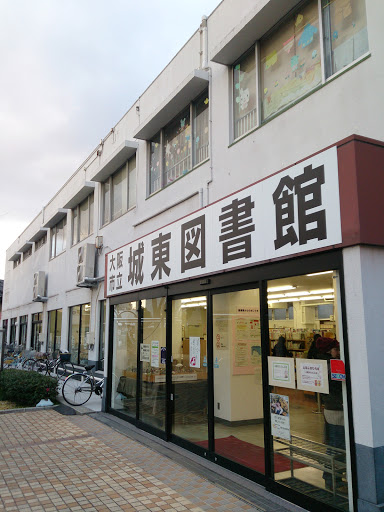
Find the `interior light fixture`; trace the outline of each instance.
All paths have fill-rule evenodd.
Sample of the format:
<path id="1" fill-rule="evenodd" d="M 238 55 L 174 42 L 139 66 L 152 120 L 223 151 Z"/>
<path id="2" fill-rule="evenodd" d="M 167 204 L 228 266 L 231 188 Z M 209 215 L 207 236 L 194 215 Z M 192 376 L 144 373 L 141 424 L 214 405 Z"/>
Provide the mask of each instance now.
<path id="1" fill-rule="evenodd" d="M 313 294 L 327 294 L 332 293 L 334 292 L 333 288 L 327 288 L 329 289 L 316 290 L 312 290 L 308 293 Z"/>
<path id="2" fill-rule="evenodd" d="M 307 274 L 305 275 L 309 277 L 313 276 L 317 276 L 320 275 L 329 274 L 333 273 L 333 270 L 329 271 L 326 271 L 314 273 Z"/>
<path id="3" fill-rule="evenodd" d="M 291 290 L 297 288 L 294 286 L 290 285 L 286 285 L 284 286 L 279 286 L 268 288 L 267 287 L 267 292 L 275 292 L 287 290 Z"/>

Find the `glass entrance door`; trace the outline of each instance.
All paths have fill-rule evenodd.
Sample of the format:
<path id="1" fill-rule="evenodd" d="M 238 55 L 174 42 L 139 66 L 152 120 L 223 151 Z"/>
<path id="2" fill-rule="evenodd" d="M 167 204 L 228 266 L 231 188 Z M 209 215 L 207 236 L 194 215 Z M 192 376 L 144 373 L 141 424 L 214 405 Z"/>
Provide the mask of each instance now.
<path id="1" fill-rule="evenodd" d="M 207 296 L 201 296 L 173 300 L 172 306 L 172 394 L 171 431 L 174 435 L 201 446 L 206 446 L 208 439 L 208 404 L 207 339 Z"/>
<path id="2" fill-rule="evenodd" d="M 263 400 L 259 292 L 258 288 L 213 295 L 213 344 L 214 388 L 214 450 L 216 454 L 261 473 L 265 473 Z"/>

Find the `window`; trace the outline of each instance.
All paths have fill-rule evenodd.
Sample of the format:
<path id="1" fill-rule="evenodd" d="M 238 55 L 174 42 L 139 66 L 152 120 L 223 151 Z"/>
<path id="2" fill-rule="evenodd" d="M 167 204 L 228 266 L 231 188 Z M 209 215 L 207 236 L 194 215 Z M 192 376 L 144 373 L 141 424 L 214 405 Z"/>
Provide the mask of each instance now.
<path id="1" fill-rule="evenodd" d="M 188 172 L 194 167 L 208 158 L 209 138 L 208 91 L 205 91 L 170 123 L 159 132 L 150 142 L 150 161 L 149 184 L 149 194 L 153 193 L 168 185 Z"/>
<path id="2" fill-rule="evenodd" d="M 102 226 L 118 218 L 136 205 L 136 156 L 132 156 L 128 161 L 103 183 L 102 188 L 103 207 L 102 208 Z"/>
<path id="3" fill-rule="evenodd" d="M 35 251 L 37 250 L 44 245 L 47 241 L 47 236 L 45 233 L 45 235 L 35 242 Z"/>
<path id="4" fill-rule="evenodd" d="M 73 364 L 88 365 L 88 346 L 89 340 L 90 314 L 91 308 L 90 304 L 84 304 L 76 306 L 70 308 L 70 344 L 71 360 Z"/>
<path id="5" fill-rule="evenodd" d="M 53 258 L 65 251 L 66 247 L 66 218 L 64 218 L 54 226 L 51 230 L 51 248 L 50 257 Z"/>
<path id="6" fill-rule="evenodd" d="M 16 334 L 17 318 L 11 318 L 10 325 L 10 343 L 13 347 L 15 345 L 16 341 Z"/>
<path id="7" fill-rule="evenodd" d="M 278 26 L 265 36 L 233 65 L 233 105 L 234 139 L 240 137 L 307 94 L 323 83 L 323 74 L 326 80 L 368 52 L 368 36 L 364 0 L 308 0 L 281 22 Z M 322 15 L 319 20 L 319 1 Z"/>
<path id="8" fill-rule="evenodd" d="M 48 335 L 46 351 L 48 354 L 52 354 L 56 351 L 60 350 L 61 342 L 62 317 L 62 308 L 57 310 L 51 311 L 48 312 Z"/>
<path id="9" fill-rule="evenodd" d="M 26 348 L 27 332 L 28 319 L 27 315 L 23 315 L 25 316 L 20 316 L 20 320 L 19 339 L 19 345 L 23 350 Z"/>
<path id="10" fill-rule="evenodd" d="M 32 255 L 32 245 L 24 252 L 23 253 L 23 261 L 25 260 Z"/>
<path id="11" fill-rule="evenodd" d="M 73 245 L 83 240 L 93 233 L 94 205 L 94 194 L 91 194 L 75 208 L 72 211 L 72 245 Z"/>
<path id="12" fill-rule="evenodd" d="M 31 345 L 31 350 L 40 350 L 42 341 L 41 342 L 42 324 L 42 313 L 34 313 L 36 314 L 32 314 L 32 322 Z"/>
<path id="13" fill-rule="evenodd" d="M 15 268 L 20 265 L 21 261 L 21 257 L 19 256 L 18 258 L 13 261 L 13 268 Z"/>

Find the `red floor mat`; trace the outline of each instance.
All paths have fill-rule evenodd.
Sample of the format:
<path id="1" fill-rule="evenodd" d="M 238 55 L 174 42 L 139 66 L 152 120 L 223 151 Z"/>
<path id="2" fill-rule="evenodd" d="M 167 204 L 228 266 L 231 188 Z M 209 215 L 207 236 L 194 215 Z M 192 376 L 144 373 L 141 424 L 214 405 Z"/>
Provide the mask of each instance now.
<path id="1" fill-rule="evenodd" d="M 252 444 L 241 440 L 232 435 L 224 438 L 219 438 L 215 440 L 215 452 L 220 455 L 236 462 L 263 474 L 265 473 L 264 454 L 264 448 Z M 290 470 L 290 460 L 279 454 L 275 454 L 274 459 L 275 473 L 277 473 Z M 294 462 L 293 465 L 294 469 L 297 469 L 305 467 L 302 463 Z M 206 448 L 208 447 L 208 440 L 195 443 Z"/>

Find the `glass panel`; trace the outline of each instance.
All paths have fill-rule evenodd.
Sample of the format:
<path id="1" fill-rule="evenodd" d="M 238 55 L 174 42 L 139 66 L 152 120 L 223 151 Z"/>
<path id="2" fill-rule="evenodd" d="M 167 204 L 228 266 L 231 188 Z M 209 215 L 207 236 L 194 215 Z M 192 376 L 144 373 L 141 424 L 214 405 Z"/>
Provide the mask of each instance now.
<path id="1" fill-rule="evenodd" d="M 209 157 L 209 111 L 208 104 L 209 106 L 208 89 L 194 104 L 194 135 L 193 139 L 194 159 L 194 166 L 205 160 Z"/>
<path id="2" fill-rule="evenodd" d="M 312 0 L 298 11 L 280 26 L 281 27 L 260 43 L 262 116 L 264 120 L 322 83 L 318 10 L 317 0 Z"/>
<path id="3" fill-rule="evenodd" d="M 160 298 L 142 300 L 142 305 L 143 317 L 142 321 L 143 337 L 141 348 L 141 386 L 140 395 L 139 418 L 144 422 L 160 429 L 165 429 L 165 407 L 166 391 L 165 358 L 166 336 L 166 300 L 164 296 Z"/>
<path id="4" fill-rule="evenodd" d="M 207 332 L 206 327 L 207 323 L 206 296 L 174 300 L 172 304 L 172 392 L 174 397 L 173 404 L 174 408 L 172 414 L 172 433 L 189 441 L 204 447 L 208 440 L 208 418 L 207 414 L 208 400 L 207 359 Z"/>
<path id="5" fill-rule="evenodd" d="M 61 339 L 62 319 L 62 309 L 58 309 L 60 310 L 56 310 L 56 329 L 54 341 L 54 348 L 53 346 L 54 351 L 59 351 L 61 346 Z"/>
<path id="6" fill-rule="evenodd" d="M 365 0 L 323 0 L 324 45 L 326 56 L 326 76 L 328 77 L 344 68 L 369 51 L 368 38 L 365 4 Z"/>
<path id="7" fill-rule="evenodd" d="M 259 291 L 254 289 L 213 296 L 213 329 L 214 351 L 214 384 L 215 452 L 220 455 L 261 473 L 265 474 L 263 401 L 262 388 L 261 345 Z"/>
<path id="8" fill-rule="evenodd" d="M 336 309 L 336 280 L 331 273 L 309 276 L 297 276 L 268 282 L 268 287 L 291 286 L 285 303 L 278 302 L 279 307 L 286 306 L 291 302 L 294 311 L 293 319 L 273 320 L 269 321 L 270 350 L 273 355 L 270 361 L 270 377 L 280 385 L 270 386 L 270 393 L 275 479 L 285 485 L 342 510 L 349 510 L 348 497 L 348 476 L 351 470 L 347 465 L 344 425 L 347 421 L 347 408 L 343 408 L 346 394 L 345 382 L 330 380 L 330 359 L 340 359 L 340 351 L 344 353 L 343 344 L 339 345 L 335 339 L 338 333 L 339 321 Z M 319 319 L 316 313 L 319 303 L 334 306 L 334 316 L 325 320 Z M 293 376 L 292 381 L 294 389 L 289 387 L 289 375 Z M 270 307 L 278 306 L 269 297 Z M 295 371 L 296 367 L 297 383 L 295 387 Z M 286 292 L 281 291 L 280 296 Z"/>
<path id="9" fill-rule="evenodd" d="M 89 199 L 89 229 L 88 233 L 91 234 L 93 233 L 94 229 L 93 230 L 94 218 L 94 194 L 91 194 L 88 199 Z"/>
<path id="10" fill-rule="evenodd" d="M 90 342 L 89 338 L 90 316 L 91 308 L 90 304 L 85 304 L 80 307 L 82 308 L 81 315 L 81 328 L 80 345 L 79 364 L 84 365 L 88 365 L 88 343 Z"/>
<path id="11" fill-rule="evenodd" d="M 163 158 L 164 166 L 164 185 L 167 185 L 188 172 L 191 168 L 191 137 L 190 114 L 189 109 L 186 110 L 164 129 L 164 154 Z"/>
<path id="12" fill-rule="evenodd" d="M 15 345 L 16 341 L 16 324 L 17 318 L 12 318 L 11 321 L 10 339 L 10 343 L 11 345 Z"/>
<path id="13" fill-rule="evenodd" d="M 19 345 L 24 349 L 26 348 L 27 330 L 27 324 L 28 318 L 26 315 L 20 317 L 20 322 L 19 341 Z"/>
<path id="14" fill-rule="evenodd" d="M 129 182 L 128 199 L 128 208 L 130 208 L 136 205 L 136 157 L 134 156 L 129 160 L 128 165 L 128 174 L 129 172 L 128 178 Z"/>
<path id="15" fill-rule="evenodd" d="M 257 125 L 257 110 L 256 87 L 256 75 L 255 52 L 254 47 L 241 61 L 234 66 L 233 73 L 233 87 L 234 137 L 237 138 L 249 131 Z"/>
<path id="16" fill-rule="evenodd" d="M 105 341 L 105 337 L 106 315 L 106 300 L 104 300 L 99 302 L 100 312 L 99 336 L 99 354 L 98 369 L 104 370 L 104 361 Z"/>
<path id="17" fill-rule="evenodd" d="M 161 154 L 160 133 L 150 142 L 150 174 L 149 193 L 151 194 L 155 192 L 161 188 Z"/>
<path id="18" fill-rule="evenodd" d="M 87 198 L 86 200 L 81 203 L 79 209 L 79 233 L 80 241 L 84 239 L 88 236 L 89 222 L 88 200 Z"/>
<path id="19" fill-rule="evenodd" d="M 103 216 L 102 225 L 104 225 L 109 222 L 110 218 L 110 188 L 109 181 L 108 181 L 103 184 Z"/>
<path id="20" fill-rule="evenodd" d="M 49 311 L 48 314 L 48 331 L 47 348 L 47 352 L 48 354 L 52 354 L 54 350 L 55 331 L 56 311 Z"/>
<path id="21" fill-rule="evenodd" d="M 42 331 L 42 315 L 41 313 L 37 313 L 32 315 L 32 328 L 31 349 L 34 350 L 39 351 L 40 349 L 40 345 L 39 336 Z"/>
<path id="22" fill-rule="evenodd" d="M 75 306 L 70 309 L 70 345 L 71 359 L 72 363 L 77 364 L 79 363 L 78 356 L 79 343 L 80 329 L 80 306 Z"/>
<path id="23" fill-rule="evenodd" d="M 61 220 L 56 226 L 56 245 L 55 256 L 56 256 L 64 251 L 66 247 L 66 219 Z"/>
<path id="24" fill-rule="evenodd" d="M 51 238 L 50 253 L 50 257 L 51 259 L 55 257 L 56 238 L 56 227 L 55 227 L 51 229 Z"/>
<path id="25" fill-rule="evenodd" d="M 112 220 L 114 220 L 120 216 L 126 211 L 127 197 L 127 170 L 125 165 L 121 170 L 114 174 L 112 178 Z"/>
<path id="26" fill-rule="evenodd" d="M 76 208 L 72 210 L 72 245 L 76 244 L 79 240 L 78 225 L 78 221 L 77 208 Z"/>
<path id="27" fill-rule="evenodd" d="M 136 397 L 137 375 L 137 345 L 138 323 L 137 306 L 136 302 L 131 302 L 114 306 L 113 335 L 112 364 L 112 384 L 111 407 L 131 417 L 136 418 Z"/>

